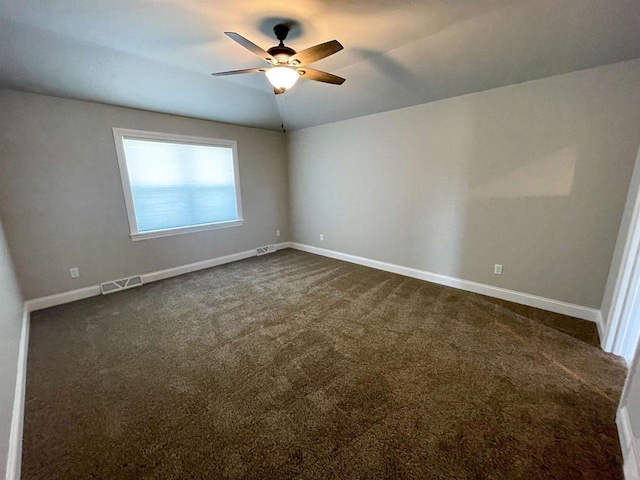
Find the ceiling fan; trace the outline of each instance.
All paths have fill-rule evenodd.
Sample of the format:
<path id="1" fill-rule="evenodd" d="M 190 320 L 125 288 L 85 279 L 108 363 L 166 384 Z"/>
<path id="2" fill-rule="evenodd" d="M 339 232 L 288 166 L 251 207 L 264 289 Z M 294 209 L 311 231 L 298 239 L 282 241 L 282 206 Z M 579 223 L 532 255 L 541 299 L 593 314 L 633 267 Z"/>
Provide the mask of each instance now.
<path id="1" fill-rule="evenodd" d="M 343 49 L 342 45 L 336 40 L 323 43 L 298 52 L 291 48 L 284 45 L 284 41 L 289 33 L 290 27 L 284 24 L 278 24 L 273 29 L 276 37 L 279 41 L 279 45 L 270 48 L 266 51 L 257 45 L 235 32 L 225 32 L 225 34 L 248 50 L 269 63 L 269 67 L 247 69 L 215 73 L 211 75 L 218 76 L 264 72 L 274 89 L 274 94 L 281 94 L 293 86 L 299 77 L 326 83 L 340 85 L 344 83 L 345 79 L 329 73 L 307 67 L 307 65 L 332 55 Z"/>

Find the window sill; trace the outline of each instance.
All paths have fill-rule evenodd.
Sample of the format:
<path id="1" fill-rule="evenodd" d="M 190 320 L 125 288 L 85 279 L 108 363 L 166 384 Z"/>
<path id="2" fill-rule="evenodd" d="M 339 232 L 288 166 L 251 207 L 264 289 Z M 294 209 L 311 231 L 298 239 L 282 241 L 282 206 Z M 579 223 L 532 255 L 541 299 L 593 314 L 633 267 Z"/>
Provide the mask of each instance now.
<path id="1" fill-rule="evenodd" d="M 240 219 L 236 220 L 193 226 L 181 227 L 135 233 L 130 234 L 130 238 L 135 241 L 178 235 L 190 233 L 194 233 L 218 229 L 241 226 L 244 224 L 244 220 Z"/>

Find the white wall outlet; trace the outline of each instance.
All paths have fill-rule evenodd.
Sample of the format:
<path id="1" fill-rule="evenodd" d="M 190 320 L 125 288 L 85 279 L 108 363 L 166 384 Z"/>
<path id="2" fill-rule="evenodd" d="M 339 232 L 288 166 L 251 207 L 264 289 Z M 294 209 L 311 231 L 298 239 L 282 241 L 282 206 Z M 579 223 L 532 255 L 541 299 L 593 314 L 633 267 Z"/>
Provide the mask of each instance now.
<path id="1" fill-rule="evenodd" d="M 276 237 L 280 237 L 281 235 L 281 234 L 280 230 L 276 230 Z"/>
<path id="2" fill-rule="evenodd" d="M 320 241 L 324 241 L 324 234 L 321 234 L 319 235 Z"/>
<path id="3" fill-rule="evenodd" d="M 494 267 L 494 274 L 498 275 L 502 275 L 503 271 L 503 265 L 499 264 L 495 264 Z"/>
<path id="4" fill-rule="evenodd" d="M 80 276 L 79 269 L 78 267 L 72 267 L 74 268 L 70 268 L 70 274 L 71 278 L 77 278 Z"/>

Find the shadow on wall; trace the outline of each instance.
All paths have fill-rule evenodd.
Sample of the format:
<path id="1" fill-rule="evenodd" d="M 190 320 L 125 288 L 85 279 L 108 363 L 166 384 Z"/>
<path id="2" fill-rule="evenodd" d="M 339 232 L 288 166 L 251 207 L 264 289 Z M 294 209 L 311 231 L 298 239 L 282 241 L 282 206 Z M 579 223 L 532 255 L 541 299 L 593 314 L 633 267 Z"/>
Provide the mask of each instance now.
<path id="1" fill-rule="evenodd" d="M 480 282 L 547 297 L 571 300 L 576 303 L 598 307 L 592 300 L 600 295 L 596 292 L 584 292 L 575 279 L 595 276 L 586 260 L 592 247 L 597 248 L 589 237 L 596 233 L 591 230 L 594 225 L 589 219 L 590 213 L 585 211 L 578 191 L 574 189 L 579 150 L 577 143 L 548 153 L 540 152 L 541 158 L 519 158 L 511 168 L 504 165 L 491 167 L 492 176 L 476 181 L 486 172 L 473 172 L 484 169 L 482 163 L 474 163 L 469 176 L 471 180 L 464 212 L 465 221 L 461 230 L 462 243 L 457 277 L 464 278 L 479 278 Z M 504 265 L 503 276 L 493 275 L 493 264 Z M 552 292 L 548 285 L 555 285 Z"/>
<path id="2" fill-rule="evenodd" d="M 469 193 L 470 199 L 493 198 L 546 197 L 565 197 L 570 195 L 572 190 L 579 147 L 575 144 L 552 153 L 546 157 L 518 167 L 501 175 L 490 179 L 485 183 L 472 188 Z"/>
<path id="3" fill-rule="evenodd" d="M 497 108 L 491 106 L 492 94 L 487 94 L 473 103 L 475 123 L 468 146 L 466 179 L 469 183 L 462 222 L 460 255 L 456 277 L 475 279 L 480 282 L 596 308 L 599 308 L 608 273 L 608 266 L 618 227 L 616 203 L 624 202 L 624 193 L 620 188 L 627 163 L 613 144 L 616 135 L 593 133 L 605 124 L 608 132 L 625 131 L 616 127 L 611 108 L 601 111 L 600 100 L 581 101 L 577 94 L 564 95 L 558 99 L 551 90 L 542 95 L 514 94 Z M 493 275 L 493 264 L 504 264 L 503 275 Z M 621 160 L 622 169 L 617 171 L 615 164 Z M 590 119 L 585 122 L 575 122 L 579 118 Z"/>
<path id="4" fill-rule="evenodd" d="M 637 96 L 638 64 L 632 63 L 595 69 L 389 112 L 296 132 L 291 136 L 292 220 L 295 240 L 332 250 L 599 309 L 637 149 L 637 113 L 633 107 Z M 493 275 L 494 264 L 503 264 L 503 275 Z M 322 231 L 325 239 L 317 242 Z"/>

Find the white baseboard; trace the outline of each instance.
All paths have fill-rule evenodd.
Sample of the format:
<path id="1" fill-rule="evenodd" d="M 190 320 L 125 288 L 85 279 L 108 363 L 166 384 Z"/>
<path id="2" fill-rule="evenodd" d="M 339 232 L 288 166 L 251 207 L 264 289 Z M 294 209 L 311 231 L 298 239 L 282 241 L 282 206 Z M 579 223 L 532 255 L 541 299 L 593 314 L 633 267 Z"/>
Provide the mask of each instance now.
<path id="1" fill-rule="evenodd" d="M 26 307 L 30 313 L 31 312 L 79 300 L 102 294 L 99 285 L 91 286 L 69 291 L 29 300 L 25 302 Z"/>
<path id="2" fill-rule="evenodd" d="M 616 419 L 621 447 L 624 460 L 624 466 L 623 468 L 625 480 L 640 480 L 640 439 L 636 438 L 633 434 L 628 414 L 627 406 L 620 408 L 617 414 Z"/>
<path id="3" fill-rule="evenodd" d="M 277 250 L 291 248 L 374 268 L 431 282 L 493 297 L 537 308 L 596 322 L 600 336 L 603 339 L 603 325 L 602 316 L 599 310 L 587 307 L 516 291 L 403 266 L 293 242 L 284 242 L 276 245 Z M 148 273 L 141 275 L 144 284 L 248 258 L 256 255 L 256 250 L 250 250 L 212 259 Z M 79 289 L 34 299 L 27 301 L 26 306 L 30 312 L 99 295 L 101 293 L 99 284 Z"/>
<path id="4" fill-rule="evenodd" d="M 587 307 L 525 293 L 484 284 L 394 264 L 311 246 L 294 242 L 289 242 L 290 247 L 299 250 L 341 260 L 422 280 L 459 289 L 521 304 L 598 323 L 598 319 L 601 318 L 599 310 Z"/>
<path id="5" fill-rule="evenodd" d="M 23 425 L 25 404 L 26 374 L 30 319 L 30 314 L 26 304 L 23 313 L 17 368 L 15 392 L 8 451 L 6 477 L 7 480 L 19 480 L 20 478 L 22 451 Z"/>
<path id="6" fill-rule="evenodd" d="M 605 348 L 606 343 L 605 326 L 604 320 L 602 315 L 602 311 L 599 310 L 596 316 L 595 322 L 597 326 L 598 333 L 600 341 L 601 348 L 606 351 L 611 352 Z"/>
<path id="7" fill-rule="evenodd" d="M 149 283 L 184 274 L 256 256 L 256 249 L 246 251 L 237 253 L 180 266 L 139 275 L 142 279 L 143 283 Z M 29 312 L 30 312 L 79 300 L 102 294 L 99 285 L 94 285 L 79 289 L 29 300 L 25 304 Z M 275 245 L 276 250 L 281 250 L 290 246 L 288 241 Z"/>
<path id="8" fill-rule="evenodd" d="M 256 256 L 256 250 L 254 249 L 225 256 L 185 265 L 157 271 L 141 275 L 143 283 L 148 283 L 200 270 L 232 262 L 237 261 Z"/>
<path id="9" fill-rule="evenodd" d="M 537 308 L 596 322 L 600 336 L 603 339 L 603 326 L 602 317 L 599 310 L 578 305 L 457 278 L 389 263 L 293 242 L 284 242 L 276 245 L 277 250 L 291 248 L 374 268 L 431 282 L 493 297 Z M 252 257 L 257 252 L 253 249 L 216 258 L 144 274 L 141 275 L 144 284 Z M 83 299 L 101 294 L 99 284 L 79 289 L 30 300 L 25 303 L 30 312 Z"/>

